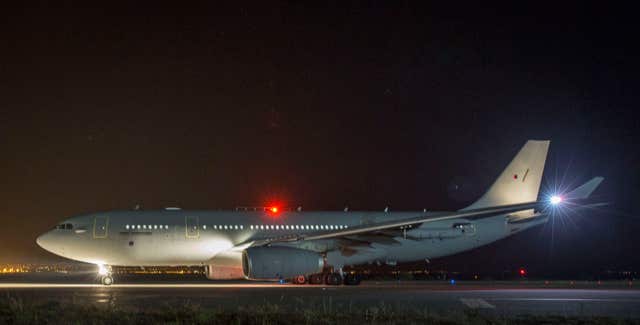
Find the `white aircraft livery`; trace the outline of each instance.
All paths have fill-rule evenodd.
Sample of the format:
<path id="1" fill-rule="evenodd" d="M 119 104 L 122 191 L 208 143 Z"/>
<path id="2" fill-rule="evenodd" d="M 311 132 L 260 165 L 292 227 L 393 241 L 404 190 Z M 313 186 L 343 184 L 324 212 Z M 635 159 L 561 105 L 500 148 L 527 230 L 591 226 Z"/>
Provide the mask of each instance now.
<path id="1" fill-rule="evenodd" d="M 593 206 L 584 202 L 602 181 L 603 177 L 596 177 L 568 193 L 539 198 L 539 190 L 550 141 L 529 140 L 521 149 L 482 197 L 469 206 L 454 212 L 417 211 L 413 212 L 371 211 L 325 211 L 307 212 L 300 209 L 286 210 L 278 207 L 242 208 L 231 211 L 207 211 L 173 208 L 157 211 L 132 210 L 99 212 L 71 217 L 37 238 L 37 244 L 48 251 L 68 259 L 97 264 L 102 284 L 109 285 L 114 282 L 110 266 L 204 266 L 208 279 L 290 280 L 294 283 L 357 285 L 360 281 L 358 275 L 342 273 L 343 266 L 375 262 L 392 263 L 425 260 L 454 254 L 491 243 L 545 222 L 563 205 L 571 204 L 571 208 Z"/>

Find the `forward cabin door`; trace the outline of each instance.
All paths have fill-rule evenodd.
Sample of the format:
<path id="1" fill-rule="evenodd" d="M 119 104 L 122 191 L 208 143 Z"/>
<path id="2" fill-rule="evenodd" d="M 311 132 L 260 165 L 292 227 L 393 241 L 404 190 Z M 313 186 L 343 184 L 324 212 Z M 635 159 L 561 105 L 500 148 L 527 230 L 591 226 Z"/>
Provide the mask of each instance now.
<path id="1" fill-rule="evenodd" d="M 97 216 L 94 218 L 93 237 L 94 238 L 107 238 L 108 234 L 108 217 L 106 216 Z"/>
<path id="2" fill-rule="evenodd" d="M 199 221 L 197 216 L 185 216 L 185 224 L 186 228 L 185 230 L 186 238 L 198 238 L 199 236 Z"/>

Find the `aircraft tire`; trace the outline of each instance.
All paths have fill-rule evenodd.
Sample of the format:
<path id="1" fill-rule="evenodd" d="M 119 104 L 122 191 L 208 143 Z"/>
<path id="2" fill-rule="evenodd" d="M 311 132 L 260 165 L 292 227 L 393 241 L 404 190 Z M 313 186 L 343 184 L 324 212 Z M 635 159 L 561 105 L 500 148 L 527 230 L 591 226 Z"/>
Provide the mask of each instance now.
<path id="1" fill-rule="evenodd" d="M 113 278 L 111 276 L 107 275 L 101 278 L 101 283 L 106 286 L 111 286 L 109 285 L 113 284 Z"/>
<path id="2" fill-rule="evenodd" d="M 295 284 L 297 284 L 301 285 L 306 283 L 307 282 L 307 278 L 303 275 L 299 275 L 294 278 L 293 278 L 292 282 Z"/>
<path id="3" fill-rule="evenodd" d="M 328 285 L 338 285 L 342 284 L 343 280 L 341 275 L 338 273 L 327 273 L 325 277 L 325 284 Z"/>
<path id="4" fill-rule="evenodd" d="M 322 284 L 324 283 L 324 278 L 323 274 L 311 274 L 308 279 L 308 283 L 313 285 Z"/>

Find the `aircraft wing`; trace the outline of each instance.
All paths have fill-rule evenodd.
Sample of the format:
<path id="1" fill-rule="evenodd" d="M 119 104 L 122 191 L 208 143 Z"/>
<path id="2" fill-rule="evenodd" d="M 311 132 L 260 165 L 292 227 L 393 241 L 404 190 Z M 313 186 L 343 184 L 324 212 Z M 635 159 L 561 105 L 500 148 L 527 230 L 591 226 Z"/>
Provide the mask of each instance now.
<path id="1" fill-rule="evenodd" d="M 304 234 L 296 234 L 258 240 L 253 243 L 252 246 L 260 246 L 278 242 L 292 242 L 339 238 L 349 238 L 353 236 L 379 232 L 390 231 L 402 229 L 409 229 L 421 224 L 431 222 L 463 218 L 471 219 L 482 218 L 524 210 L 539 208 L 547 204 L 546 202 L 535 201 L 532 202 L 494 207 L 453 212 L 437 216 L 432 216 L 420 215 L 413 218 L 409 218 L 351 227 L 347 229 L 329 231 Z"/>
<path id="2" fill-rule="evenodd" d="M 293 234 L 255 240 L 249 246 L 261 246 L 276 243 L 297 242 L 339 238 L 341 240 L 351 242 L 352 244 L 376 242 L 386 244 L 394 244 L 393 237 L 400 235 L 407 229 L 411 229 L 425 223 L 455 219 L 477 219 L 531 209 L 544 210 L 549 207 L 549 202 L 543 201 L 534 201 L 532 202 L 456 211 L 436 216 L 419 215 L 415 217 L 350 227 L 345 229 L 302 234 Z M 595 177 L 567 194 L 566 198 L 571 201 L 572 208 L 593 208 L 605 205 L 608 203 L 583 203 L 604 179 L 600 177 Z"/>

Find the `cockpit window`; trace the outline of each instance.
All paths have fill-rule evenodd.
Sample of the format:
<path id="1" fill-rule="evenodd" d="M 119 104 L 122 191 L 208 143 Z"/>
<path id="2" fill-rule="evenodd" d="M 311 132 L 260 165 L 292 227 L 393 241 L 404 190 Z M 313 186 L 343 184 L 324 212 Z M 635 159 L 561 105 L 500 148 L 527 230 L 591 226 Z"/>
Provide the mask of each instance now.
<path id="1" fill-rule="evenodd" d="M 56 229 L 69 230 L 73 229 L 73 225 L 69 223 L 65 224 L 61 224 L 56 226 Z"/>

